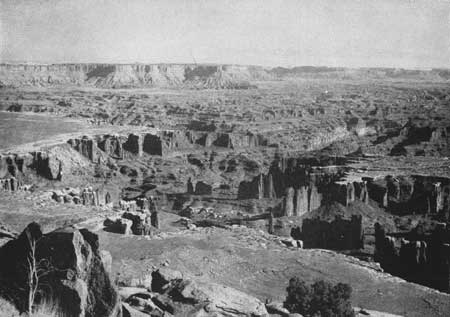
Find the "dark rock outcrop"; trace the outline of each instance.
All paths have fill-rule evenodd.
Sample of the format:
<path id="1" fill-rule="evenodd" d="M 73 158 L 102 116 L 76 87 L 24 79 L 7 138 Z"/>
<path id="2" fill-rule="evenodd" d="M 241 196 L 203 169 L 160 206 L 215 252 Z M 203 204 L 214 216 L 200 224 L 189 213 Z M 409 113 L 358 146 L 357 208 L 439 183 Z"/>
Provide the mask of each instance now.
<path id="1" fill-rule="evenodd" d="M 197 195 L 211 195 L 212 193 L 212 186 L 202 181 L 198 181 L 195 186 L 195 192 L 193 192 Z"/>
<path id="2" fill-rule="evenodd" d="M 35 152 L 31 154 L 33 155 L 33 160 L 32 167 L 36 172 L 39 175 L 51 180 L 60 180 L 62 177 L 62 161 L 55 157 L 45 152 Z"/>
<path id="3" fill-rule="evenodd" d="M 70 139 L 68 142 L 75 150 L 88 159 L 93 162 L 97 162 L 97 157 L 98 153 L 97 142 L 93 139 L 90 138 L 86 136 L 85 136 L 80 139 Z"/>
<path id="4" fill-rule="evenodd" d="M 19 178 L 11 177 L 4 179 L 0 179 L 0 190 L 10 191 L 14 192 L 15 191 L 28 191 L 30 190 L 32 186 L 30 185 L 24 185 L 21 179 Z"/>
<path id="5" fill-rule="evenodd" d="M 151 155 L 157 155 L 162 156 L 163 154 L 163 148 L 161 139 L 159 136 L 150 134 L 146 134 L 144 137 L 143 144 L 143 151 Z"/>
<path id="6" fill-rule="evenodd" d="M 131 231 L 136 235 L 150 235 L 152 231 L 151 226 L 151 215 L 147 213 L 128 211 L 130 212 L 125 212 L 122 216 L 123 218 L 128 219 L 132 221 Z"/>
<path id="7" fill-rule="evenodd" d="M 323 220 L 316 218 L 303 220 L 301 232 L 296 234 L 295 239 L 303 240 L 304 246 L 306 248 L 319 248 L 337 250 L 354 250 L 364 248 L 364 232 L 362 224 L 362 217 L 354 215 L 349 219 L 345 219 L 337 216 L 334 220 L 330 221 Z"/>
<path id="8" fill-rule="evenodd" d="M 104 221 L 103 225 L 105 226 L 105 231 L 121 234 L 123 234 L 127 235 L 132 234 L 132 232 L 131 228 L 133 223 L 131 220 L 123 218 L 117 217 L 119 218 L 108 218 Z"/>
<path id="9" fill-rule="evenodd" d="M 400 176 L 389 176 L 382 178 L 367 181 L 367 189 L 370 198 L 391 212 L 397 214 L 439 214 L 448 219 L 450 211 L 450 179 L 443 177 L 434 177 L 417 175 L 413 175 L 408 177 Z"/>
<path id="10" fill-rule="evenodd" d="M 45 274 L 40 277 L 38 286 L 40 291 L 36 299 L 36 303 L 47 302 L 56 303 L 65 316 L 110 316 L 117 313 L 118 297 L 109 276 L 100 252 L 97 235 L 85 229 L 78 230 L 70 227 L 53 231 L 47 234 L 43 234 L 38 224 L 32 223 L 22 232 L 18 238 L 7 243 L 0 250 L 0 287 L 3 294 L 7 293 L 21 310 L 25 310 L 28 300 L 27 288 L 28 284 L 28 270 L 26 264 L 33 250 L 31 241 L 35 241 L 35 258 L 40 270 L 44 270 Z"/>
<path id="11" fill-rule="evenodd" d="M 421 284 L 446 292 L 450 292 L 450 229 L 445 223 L 438 223 L 433 229 L 422 232 L 416 229 L 406 233 L 388 233 L 386 229 L 377 222 L 375 225 L 375 247 L 374 260 L 380 263 L 381 267 L 386 271 L 394 275 L 399 276 L 407 280 Z"/>
<path id="12" fill-rule="evenodd" d="M 135 155 L 140 156 L 142 155 L 143 149 L 143 138 L 141 135 L 131 134 L 130 133 L 127 140 L 123 146 L 124 149 L 129 152 Z"/>

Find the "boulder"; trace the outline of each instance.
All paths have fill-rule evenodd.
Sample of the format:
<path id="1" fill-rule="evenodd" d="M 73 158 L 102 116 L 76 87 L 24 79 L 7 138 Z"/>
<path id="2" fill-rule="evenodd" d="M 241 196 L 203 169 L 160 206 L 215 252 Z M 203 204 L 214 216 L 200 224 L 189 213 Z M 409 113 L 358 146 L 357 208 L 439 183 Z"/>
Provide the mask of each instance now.
<path id="1" fill-rule="evenodd" d="M 266 304 L 266 308 L 268 312 L 268 313 L 277 315 L 284 316 L 286 317 L 290 315 L 290 313 L 283 305 L 283 303 L 279 302 L 271 302 Z"/>
<path id="2" fill-rule="evenodd" d="M 147 289 L 140 287 L 121 287 L 118 289 L 118 293 L 120 297 L 124 300 L 126 300 L 127 299 L 133 295 L 138 294 L 148 294 Z"/>
<path id="3" fill-rule="evenodd" d="M 17 237 L 18 235 L 18 234 L 5 225 L 1 223 L 0 224 L 0 238 L 4 238 L 13 239 Z"/>
<path id="4" fill-rule="evenodd" d="M 268 315 L 265 305 L 258 299 L 235 289 L 219 284 L 188 280 L 184 280 L 172 284 L 166 293 L 179 294 L 178 301 L 196 304 L 205 304 L 203 309 L 208 315 L 231 316 L 264 316 Z"/>
<path id="5" fill-rule="evenodd" d="M 80 204 L 81 202 L 81 198 L 78 196 L 74 196 L 73 199 L 74 204 Z"/>
<path id="6" fill-rule="evenodd" d="M 152 298 L 153 302 L 159 307 L 175 315 L 179 315 L 184 314 L 196 316 L 266 316 L 268 313 L 263 303 L 256 298 L 235 289 L 219 284 L 200 281 L 194 281 L 190 279 L 183 279 L 182 273 L 166 268 L 162 268 L 152 273 L 152 290 L 161 293 Z"/>
<path id="7" fill-rule="evenodd" d="M 118 307 L 118 298 L 99 250 L 98 236 L 85 229 L 78 230 L 72 227 L 59 229 L 49 233 L 43 234 L 39 225 L 32 222 L 16 239 L 9 242 L 0 249 L 0 286 L 5 290 L 15 299 L 16 306 L 23 310 L 26 309 L 28 298 L 26 290 L 28 285 L 27 274 L 28 270 L 25 264 L 34 250 L 35 258 L 40 270 L 44 270 L 46 274 L 41 276 L 38 286 L 41 296 L 36 298 L 37 304 L 41 301 L 58 303 L 60 310 L 67 316 L 110 316 L 117 313 Z M 35 247 L 33 248 L 30 242 L 35 242 Z"/>
<path id="8" fill-rule="evenodd" d="M 128 304 L 140 311 L 144 311 L 151 314 L 151 316 L 167 316 L 167 312 L 165 315 L 164 311 L 160 308 L 150 299 L 153 297 L 148 295 L 150 294 L 144 294 L 140 293 L 142 294 L 136 294 L 131 296 L 126 300 L 127 304 Z"/>
<path id="9" fill-rule="evenodd" d="M 298 242 L 298 241 L 291 238 L 285 238 L 280 240 L 283 244 L 289 247 L 299 247 Z"/>
<path id="10" fill-rule="evenodd" d="M 64 194 L 60 191 L 57 191 L 53 192 L 52 198 L 59 203 L 63 203 L 64 201 Z"/>
<path id="11" fill-rule="evenodd" d="M 122 303 L 122 317 L 148 317 L 149 315 L 138 310 L 132 307 L 128 304 L 126 303 Z"/>
<path id="12" fill-rule="evenodd" d="M 132 278 L 130 282 L 130 286 L 135 287 L 141 287 L 151 290 L 152 284 L 152 275 L 150 274 L 146 274 L 138 278 Z"/>
<path id="13" fill-rule="evenodd" d="M 79 188 L 75 188 L 69 187 L 68 189 L 67 187 L 65 191 L 70 195 L 73 196 L 80 196 L 81 194 L 81 190 Z"/>
<path id="14" fill-rule="evenodd" d="M 64 203 L 72 203 L 73 201 L 73 197 L 70 195 L 64 195 Z"/>
<path id="15" fill-rule="evenodd" d="M 180 281 L 183 277 L 182 273 L 178 271 L 163 267 L 158 270 L 153 272 L 152 275 L 152 282 L 151 289 L 154 291 L 161 292 L 164 286 L 171 282 L 169 281 L 180 279 Z"/>

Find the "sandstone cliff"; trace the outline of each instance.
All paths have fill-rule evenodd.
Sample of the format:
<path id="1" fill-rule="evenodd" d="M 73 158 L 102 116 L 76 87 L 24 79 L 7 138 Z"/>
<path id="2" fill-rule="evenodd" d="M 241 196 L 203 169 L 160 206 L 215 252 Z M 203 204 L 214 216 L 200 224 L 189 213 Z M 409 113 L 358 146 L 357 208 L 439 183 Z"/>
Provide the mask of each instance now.
<path id="1" fill-rule="evenodd" d="M 160 87 L 178 87 L 224 89 L 247 89 L 251 87 L 250 81 L 272 78 L 262 67 L 250 66 L 226 65 L 169 64 L 52 64 L 48 65 L 8 64 L 0 64 L 0 86 L 46 86 L 63 85 L 90 86 L 102 88 Z"/>

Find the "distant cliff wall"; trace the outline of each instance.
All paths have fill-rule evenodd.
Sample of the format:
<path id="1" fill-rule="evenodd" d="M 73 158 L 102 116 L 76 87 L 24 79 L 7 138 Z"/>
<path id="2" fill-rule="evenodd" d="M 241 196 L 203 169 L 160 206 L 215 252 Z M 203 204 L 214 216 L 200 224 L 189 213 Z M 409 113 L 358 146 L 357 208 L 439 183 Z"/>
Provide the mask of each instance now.
<path id="1" fill-rule="evenodd" d="M 325 202 L 338 202 L 346 207 L 355 200 L 359 200 L 367 204 L 376 204 L 394 214 L 433 214 L 441 216 L 445 219 L 450 219 L 450 178 L 419 175 L 401 176 L 391 175 L 379 177 L 364 177 L 350 181 L 346 179 L 346 173 L 342 160 L 336 157 L 336 162 L 321 162 L 306 158 L 279 158 L 274 160 L 268 172 L 255 177 L 250 180 L 245 180 L 240 183 L 238 191 L 238 199 L 284 198 L 281 212 L 281 216 L 300 216 L 321 206 Z M 325 167 L 329 163 L 334 165 Z"/>
<path id="2" fill-rule="evenodd" d="M 261 67 L 253 66 L 227 65 L 168 64 L 53 64 L 49 65 L 7 64 L 0 64 L 0 87 L 37 86 L 71 85 L 80 86 L 90 86 L 102 88 L 163 87 L 179 87 L 225 89 L 247 89 L 252 87 L 250 81 L 267 79 L 273 77 Z"/>

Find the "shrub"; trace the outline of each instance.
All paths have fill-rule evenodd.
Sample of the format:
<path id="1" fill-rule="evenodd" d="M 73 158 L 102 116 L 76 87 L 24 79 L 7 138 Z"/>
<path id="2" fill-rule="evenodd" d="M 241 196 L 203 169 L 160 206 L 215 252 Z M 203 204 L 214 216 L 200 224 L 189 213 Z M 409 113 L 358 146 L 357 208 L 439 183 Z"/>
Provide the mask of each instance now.
<path id="1" fill-rule="evenodd" d="M 339 283 L 333 286 L 331 283 L 321 280 L 311 285 L 307 285 L 304 281 L 296 277 L 290 279 L 287 289 L 288 294 L 284 303 L 284 305 L 291 313 L 299 313 L 306 316 L 337 317 L 353 317 L 355 314 L 351 306 L 350 299 L 352 290 L 348 284 Z"/>

